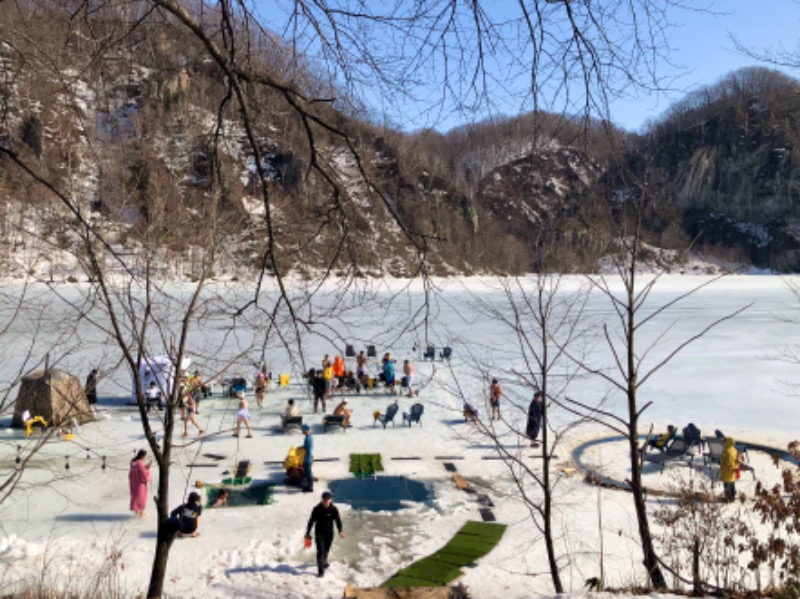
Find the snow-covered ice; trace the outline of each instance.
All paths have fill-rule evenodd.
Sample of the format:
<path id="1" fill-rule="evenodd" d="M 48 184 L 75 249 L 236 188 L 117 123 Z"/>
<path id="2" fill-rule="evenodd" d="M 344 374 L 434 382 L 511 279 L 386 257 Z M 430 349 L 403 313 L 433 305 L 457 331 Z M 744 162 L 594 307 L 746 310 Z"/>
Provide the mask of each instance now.
<path id="1" fill-rule="evenodd" d="M 531 389 L 512 379 L 510 372 L 523 369 L 514 335 L 489 313 L 489 305 L 507 313 L 505 295 L 495 279 L 442 280 L 430 306 L 427 334 L 417 311 L 424 297 L 420 283 L 388 282 L 366 305 L 354 294 L 331 321 L 320 325 L 304 339 L 305 364 L 270 344 L 266 359 L 274 373 L 290 372 L 292 383 L 287 389 L 271 388 L 263 411 L 251 403 L 255 439 L 231 437 L 236 402 L 217 395 L 201 403 L 199 420 L 208 435 L 183 442 L 178 436 L 170 485 L 170 505 L 178 505 L 197 480 L 219 482 L 238 459 L 251 459 L 255 480 L 283 481 L 281 464 L 291 444 L 302 444 L 300 433 L 282 435 L 276 426 L 288 397 L 296 398 L 315 433 L 317 458 L 338 458 L 314 465 L 319 481 L 313 495 L 278 485 L 270 506 L 206 510 L 198 539 L 177 539 L 170 555 L 166 592 L 174 597 L 339 597 L 348 580 L 357 586 L 379 585 L 401 567 L 439 549 L 468 519 L 480 520 L 476 498 L 457 489 L 437 456 L 461 456 L 452 463 L 475 488 L 492 496 L 497 521 L 510 525 L 499 545 L 461 579 L 476 598 L 552 595 L 544 545 L 503 464 L 491 440 L 461 418 L 461 394 L 478 404 L 485 419 L 487 377 L 500 376 L 504 387 L 503 421 L 495 429 L 504 446 L 536 471 L 542 467 L 517 431 L 522 430 Z M 75 440 L 50 442 L 33 461 L 19 487 L 0 506 L 0 587 L 7 589 L 44 577 L 62 584 L 101 569 L 113 549 L 120 551 L 118 575 L 122 588 L 132 596 L 146 588 L 152 558 L 156 523 L 153 510 L 141 521 L 128 512 L 128 463 L 135 450 L 145 447 L 138 411 L 126 403 L 131 378 L 123 368 L 113 369 L 120 354 L 104 335 L 82 323 L 74 336 L 58 341 L 64 356 L 57 366 L 84 378 L 91 363 L 110 373 L 99 385 L 104 418 L 81 427 Z M 640 351 L 653 345 L 645 365 L 654 364 L 713 320 L 752 303 L 744 312 L 692 343 L 641 387 L 640 402 L 654 402 L 644 415 L 645 427 L 696 424 L 707 434 L 718 428 L 739 439 L 782 447 L 795 438 L 796 401 L 785 384 L 797 381 L 796 364 L 778 359 L 784 347 L 800 342 L 800 326 L 787 321 L 799 307 L 783 278 L 732 276 L 716 282 L 656 318 L 640 331 Z M 300 373 L 327 354 L 343 353 L 344 344 L 335 345 L 336 333 L 359 350 L 370 344 L 416 364 L 420 399 L 399 398 L 401 414 L 416 400 L 426 405 L 421 426 L 374 427 L 372 414 L 394 400 L 382 390 L 350 398 L 354 427 L 346 432 L 322 434 L 321 417 L 311 413 Z M 643 579 L 631 498 L 625 493 L 586 485 L 581 475 L 558 477 L 556 517 L 557 549 L 565 557 L 563 575 L 568 592 L 580 592 L 586 579 L 598 575 L 598 509 L 601 505 L 607 586 L 623 586 Z M 331 568 L 323 580 L 315 577 L 314 554 L 302 545 L 306 519 L 329 481 L 348 477 L 348 455 L 355 452 L 381 452 L 386 474 L 405 476 L 431 484 L 436 499 L 392 513 L 360 512 L 340 503 L 346 536 L 334 543 Z M 568 395 L 590 405 L 605 399 L 606 409 L 622 414 L 623 397 L 598 377 L 580 376 L 569 386 Z M 626 476 L 624 444 L 611 442 L 589 448 L 581 459 L 617 479 Z M 707 279 L 667 275 L 656 285 L 643 315 Z M 611 432 L 586 424 L 566 434 L 557 450 L 556 468 L 572 463 L 573 448 Z M 21 431 L 9 429 L 10 413 L 0 425 L 0 461 L 4 471 L 13 468 L 17 445 L 30 446 Z M 228 334 L 210 317 L 202 334 L 194 335 L 195 363 L 212 372 L 215 358 L 199 346 Z M 662 475 L 648 469 L 644 483 L 661 489 L 688 476 L 708 477 L 707 470 L 673 466 Z M 583 315 L 595 332 L 603 321 L 614 327 L 609 301 L 593 294 Z M 46 289 L 38 289 L 35 300 L 50 305 L 45 317 L 55 331 L 72 313 Z M 422 362 L 420 349 L 427 343 L 455 348 L 452 362 Z M 589 359 L 611 366 L 609 354 L 588 332 L 582 342 Z M 259 354 L 252 348 L 229 373 L 252 377 Z M 0 376 L 9 380 L 20 359 L 7 342 Z M 760 476 L 767 480 L 778 475 L 764 454 L 751 456 Z M 17 345 L 32 335 L 33 326 L 18 324 L 8 333 Z M 336 286 L 328 284 L 314 312 L 321 315 Z M 565 296 L 584 286 L 584 278 L 565 279 Z M 57 291 L 68 300 L 87 288 L 60 286 Z M 225 342 L 249 348 L 246 330 Z M 554 408 L 553 421 L 560 428 L 571 418 Z M 745 475 L 738 488 L 747 494 L 754 483 Z M 187 287 L 175 287 L 169 294 L 177 302 Z M 219 463 L 203 454 L 225 455 Z M 392 460 L 412 456 L 420 460 Z"/>

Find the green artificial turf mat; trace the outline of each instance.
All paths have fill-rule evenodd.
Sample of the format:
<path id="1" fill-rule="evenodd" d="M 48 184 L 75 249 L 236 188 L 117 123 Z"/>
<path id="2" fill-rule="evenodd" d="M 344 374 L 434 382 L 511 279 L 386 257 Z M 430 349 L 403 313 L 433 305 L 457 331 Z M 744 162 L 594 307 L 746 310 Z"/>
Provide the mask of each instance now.
<path id="1" fill-rule="evenodd" d="M 468 521 L 457 534 L 462 534 L 473 535 L 492 539 L 499 541 L 503 534 L 507 525 L 474 521 Z"/>
<path id="2" fill-rule="evenodd" d="M 408 576 L 398 575 L 380 585 L 383 588 L 394 588 L 417 587 L 427 587 L 431 586 L 431 582 L 417 579 Z"/>
<path id="3" fill-rule="evenodd" d="M 461 567 L 466 566 L 474 562 L 474 559 L 467 555 L 449 552 L 443 549 L 429 556 L 436 559 L 439 561 Z"/>
<path id="4" fill-rule="evenodd" d="M 257 505 L 267 505 L 273 503 L 273 489 L 274 485 L 268 484 L 257 484 L 242 488 L 231 487 L 227 489 L 229 497 L 227 505 L 221 507 L 237 507 Z M 211 508 L 218 497 L 222 489 L 214 487 L 206 487 L 206 507 Z"/>
<path id="5" fill-rule="evenodd" d="M 381 585 L 385 588 L 394 588 L 410 586 L 443 586 L 461 576 L 461 568 L 484 556 L 496 546 L 505 530 L 506 525 L 471 521 L 466 523 L 452 539 L 438 551 L 407 566 Z"/>
<path id="6" fill-rule="evenodd" d="M 222 485 L 244 485 L 252 483 L 252 478 L 248 476 L 241 478 L 227 478 L 222 480 Z"/>
<path id="7" fill-rule="evenodd" d="M 430 586 L 442 586 L 457 578 L 461 575 L 460 567 L 428 557 L 414 563 L 401 571 L 402 575 L 422 580 L 430 581 Z"/>
<path id="8" fill-rule="evenodd" d="M 377 472 L 383 471 L 381 456 L 378 452 L 373 454 L 350 454 L 350 472 L 357 476 L 370 476 Z"/>
<path id="9" fill-rule="evenodd" d="M 461 535 L 458 535 L 445 545 L 442 549 L 455 553 L 474 553 L 485 554 L 492 550 L 497 543 L 495 542 L 487 542 L 472 538 L 467 538 Z"/>

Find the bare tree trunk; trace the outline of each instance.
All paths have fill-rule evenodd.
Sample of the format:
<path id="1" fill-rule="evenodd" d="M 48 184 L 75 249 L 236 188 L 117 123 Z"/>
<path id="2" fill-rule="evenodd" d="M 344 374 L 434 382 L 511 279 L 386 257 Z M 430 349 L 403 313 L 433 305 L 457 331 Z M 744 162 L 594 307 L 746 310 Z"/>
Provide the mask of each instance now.
<path id="1" fill-rule="evenodd" d="M 550 464 L 552 458 L 548 442 L 548 428 L 546 378 L 542 390 L 544 399 L 542 403 L 542 448 L 543 470 L 543 508 L 544 536 L 550 572 L 555 592 L 560 594 L 564 592 L 556 557 L 555 548 L 553 540 L 552 509 L 553 504 Z M 543 342 L 543 363 L 548 364 L 547 344 Z"/>
<path id="2" fill-rule="evenodd" d="M 643 555 L 643 560 L 650 582 L 655 589 L 663 589 L 667 586 L 656 555 L 649 523 L 646 503 L 642 487 L 642 464 L 639 449 L 639 439 L 638 428 L 639 412 L 637 403 L 638 375 L 638 367 L 635 349 L 636 311 L 637 306 L 635 285 L 636 275 L 636 268 L 638 264 L 639 222 L 637 222 L 635 241 L 631 249 L 628 275 L 626 280 L 627 302 L 626 310 L 627 388 L 629 431 L 628 438 L 631 467 L 631 485 Z"/>
<path id="3" fill-rule="evenodd" d="M 164 539 L 158 533 L 147 596 L 148 599 L 161 599 L 163 592 L 163 587 L 173 538 Z M 169 464 L 171 457 L 172 445 L 171 441 L 174 425 L 174 415 L 178 399 L 177 384 L 173 390 L 166 410 L 163 449 L 161 454 L 154 449 L 157 460 L 166 464 L 166 469 L 159 472 L 169 472 Z M 157 513 L 157 529 L 160 533 L 160 527 L 169 515 L 169 476 L 160 475 L 158 483 L 158 492 L 155 498 Z"/>
<path id="4" fill-rule="evenodd" d="M 172 540 L 165 540 L 159 539 L 156 544 L 156 549 L 151 572 L 151 576 L 147 594 L 147 599 L 161 599 L 163 592 L 163 584 L 166 577 L 166 572 Z"/>

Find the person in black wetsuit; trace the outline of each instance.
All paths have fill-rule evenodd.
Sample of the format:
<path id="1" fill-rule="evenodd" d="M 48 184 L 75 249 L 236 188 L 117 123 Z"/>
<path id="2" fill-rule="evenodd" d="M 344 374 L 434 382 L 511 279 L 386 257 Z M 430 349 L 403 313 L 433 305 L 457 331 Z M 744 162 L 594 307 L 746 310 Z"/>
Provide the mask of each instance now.
<path id="1" fill-rule="evenodd" d="M 332 545 L 334 534 L 334 522 L 338 529 L 339 537 L 344 538 L 341 521 L 338 510 L 332 503 L 332 495 L 325 491 L 322 495 L 322 501 L 314 507 L 308 522 L 305 538 L 310 540 L 312 527 L 315 528 L 314 538 L 317 549 L 318 576 L 323 578 L 325 569 L 329 566 L 328 561 L 328 555 Z"/>

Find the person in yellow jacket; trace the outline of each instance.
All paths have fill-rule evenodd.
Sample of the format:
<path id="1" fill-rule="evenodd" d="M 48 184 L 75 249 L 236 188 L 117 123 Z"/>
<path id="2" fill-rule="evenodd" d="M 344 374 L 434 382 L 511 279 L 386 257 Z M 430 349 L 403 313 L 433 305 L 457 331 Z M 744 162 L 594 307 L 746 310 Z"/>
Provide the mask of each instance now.
<path id="1" fill-rule="evenodd" d="M 725 499 L 730 502 L 734 501 L 736 497 L 736 493 L 735 484 L 739 467 L 739 454 L 735 447 L 735 440 L 731 437 L 726 437 L 724 443 L 724 447 L 720 461 L 720 467 L 719 474 L 724 486 Z"/>

